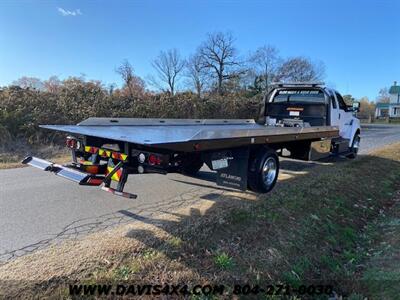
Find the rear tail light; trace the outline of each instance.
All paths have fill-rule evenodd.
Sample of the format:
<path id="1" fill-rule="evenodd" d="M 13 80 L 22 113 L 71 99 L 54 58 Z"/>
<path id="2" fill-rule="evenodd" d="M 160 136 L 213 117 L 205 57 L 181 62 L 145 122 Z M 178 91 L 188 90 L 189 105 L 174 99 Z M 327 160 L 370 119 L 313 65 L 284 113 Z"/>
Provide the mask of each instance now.
<path id="1" fill-rule="evenodd" d="M 162 159 L 160 157 L 153 154 L 150 154 L 148 158 L 148 163 L 151 165 L 160 165 L 162 163 Z"/>
<path id="2" fill-rule="evenodd" d="M 138 161 L 141 163 L 144 163 L 146 158 L 145 154 L 144 153 L 140 153 L 138 157 Z"/>
<path id="3" fill-rule="evenodd" d="M 66 140 L 66 145 L 68 148 L 75 149 L 79 149 L 81 144 L 79 141 L 72 137 L 67 137 Z"/>
<path id="4" fill-rule="evenodd" d="M 166 162 L 166 160 L 163 155 L 154 153 L 139 153 L 139 155 L 137 157 L 139 164 L 147 164 L 153 166 L 159 166 Z"/>

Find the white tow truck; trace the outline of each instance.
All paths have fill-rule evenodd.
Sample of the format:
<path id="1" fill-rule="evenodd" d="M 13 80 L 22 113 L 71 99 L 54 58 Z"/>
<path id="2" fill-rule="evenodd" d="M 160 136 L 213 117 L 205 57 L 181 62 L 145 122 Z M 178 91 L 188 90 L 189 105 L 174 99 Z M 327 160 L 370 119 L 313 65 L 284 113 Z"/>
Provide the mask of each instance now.
<path id="1" fill-rule="evenodd" d="M 316 160 L 332 155 L 338 155 L 356 158 L 360 143 L 360 122 L 354 115 L 359 109 L 359 103 L 348 106 L 338 92 L 319 83 L 278 83 L 263 97 L 258 118 L 247 120 L 148 119 L 120 118 L 89 118 L 76 125 L 41 125 L 44 128 L 68 133 L 67 145 L 71 150 L 73 160 L 70 164 L 60 165 L 38 158 L 29 156 L 24 159 L 23 163 L 48 171 L 82 185 L 99 186 L 104 190 L 113 194 L 130 198 L 136 198 L 135 194 L 122 192 L 129 174 L 181 172 L 192 176 L 205 164 L 217 173 L 216 184 L 244 190 L 249 189 L 256 192 L 265 193 L 271 190 L 277 181 L 279 170 L 279 156 L 305 160 Z M 117 187 L 110 187 L 114 181 Z"/>

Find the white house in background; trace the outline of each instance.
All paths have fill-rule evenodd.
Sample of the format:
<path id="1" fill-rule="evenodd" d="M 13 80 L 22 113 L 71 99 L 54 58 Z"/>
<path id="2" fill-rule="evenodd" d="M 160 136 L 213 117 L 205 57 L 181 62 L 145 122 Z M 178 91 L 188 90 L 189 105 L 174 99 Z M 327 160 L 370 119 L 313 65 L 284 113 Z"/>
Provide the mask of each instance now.
<path id="1" fill-rule="evenodd" d="M 400 87 L 395 80 L 394 83 L 389 89 L 390 101 L 389 103 L 377 103 L 376 107 L 375 116 L 378 117 L 400 118 Z"/>

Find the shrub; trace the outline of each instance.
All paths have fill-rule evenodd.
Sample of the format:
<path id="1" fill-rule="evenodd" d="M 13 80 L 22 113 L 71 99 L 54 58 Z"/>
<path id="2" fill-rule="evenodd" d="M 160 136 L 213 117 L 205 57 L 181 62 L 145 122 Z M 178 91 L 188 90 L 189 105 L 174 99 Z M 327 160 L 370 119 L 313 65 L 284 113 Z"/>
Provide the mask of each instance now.
<path id="1" fill-rule="evenodd" d="M 201 98 L 191 92 L 179 93 L 174 96 L 164 93 L 156 94 L 146 93 L 139 99 L 132 99 L 117 90 L 111 94 L 102 86 L 100 82 L 92 81 L 87 82 L 77 78 L 70 78 L 63 81 L 61 86 L 53 92 L 11 86 L 0 90 L 0 143 L 7 143 L 14 139 L 22 139 L 31 144 L 36 144 L 42 142 L 52 142 L 60 138 L 62 134 L 39 129 L 39 124 L 75 124 L 89 117 L 128 117 L 153 118 L 254 118 L 257 112 L 260 96 L 250 96 L 245 93 L 233 93 L 222 96 L 211 94 Z"/>

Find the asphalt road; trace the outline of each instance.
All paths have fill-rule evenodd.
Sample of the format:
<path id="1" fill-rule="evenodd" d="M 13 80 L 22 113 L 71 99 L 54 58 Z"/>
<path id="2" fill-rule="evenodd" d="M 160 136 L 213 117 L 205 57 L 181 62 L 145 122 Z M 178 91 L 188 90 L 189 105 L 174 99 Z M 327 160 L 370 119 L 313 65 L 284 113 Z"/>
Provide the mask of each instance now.
<path id="1" fill-rule="evenodd" d="M 34 168 L 27 168 L 0 170 L 0 263 L 7 261 L 64 240 L 78 238 L 86 234 L 124 223 L 140 220 L 140 216 L 150 216 L 160 211 L 173 211 L 180 207 L 189 205 L 201 198 L 211 199 L 217 195 L 227 190 L 213 184 L 214 174 L 206 169 L 200 171 L 200 178 L 191 178 L 180 174 L 131 176 L 126 187 L 127 191 L 139 194 L 138 198 L 134 200 L 114 196 L 95 187 L 82 187 L 73 183 Z M 362 130 L 361 154 L 365 154 L 374 149 L 400 140 L 400 126 L 378 125 L 365 125 Z M 303 163 L 287 161 L 282 169 L 282 173 L 293 173 L 290 169 L 293 164 L 297 164 L 296 168 Z"/>
<path id="2" fill-rule="evenodd" d="M 361 144 L 360 153 L 365 154 L 372 150 L 376 149 L 383 146 L 400 141 L 400 125 L 378 124 L 366 124 L 362 125 L 361 132 Z"/>

